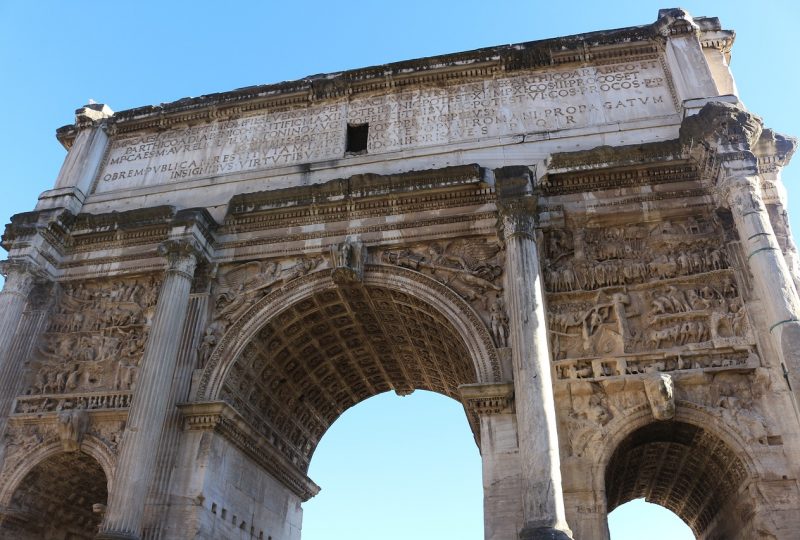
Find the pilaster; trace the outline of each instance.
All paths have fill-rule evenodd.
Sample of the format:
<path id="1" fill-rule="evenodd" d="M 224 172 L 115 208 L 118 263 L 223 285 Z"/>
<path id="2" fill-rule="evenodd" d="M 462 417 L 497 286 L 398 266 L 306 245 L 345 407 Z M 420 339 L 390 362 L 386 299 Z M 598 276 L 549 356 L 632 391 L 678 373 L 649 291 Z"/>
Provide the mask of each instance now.
<path id="1" fill-rule="evenodd" d="M 520 463 L 516 417 L 513 408 L 514 387 L 512 383 L 465 384 L 459 388 L 463 405 L 471 421 L 479 423 L 484 499 L 484 540 L 504 540 L 516 537 L 523 526 L 522 499 L 522 487 L 520 475 Z"/>

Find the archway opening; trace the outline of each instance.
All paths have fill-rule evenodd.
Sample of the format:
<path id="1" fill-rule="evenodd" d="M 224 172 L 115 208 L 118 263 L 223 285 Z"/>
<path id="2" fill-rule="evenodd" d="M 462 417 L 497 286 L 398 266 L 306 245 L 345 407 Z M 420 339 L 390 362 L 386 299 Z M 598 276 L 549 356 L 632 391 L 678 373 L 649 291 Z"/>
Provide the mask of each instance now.
<path id="1" fill-rule="evenodd" d="M 728 517 L 731 501 L 746 479 L 746 470 L 743 462 L 728 445 L 707 430 L 688 423 L 670 421 L 651 423 L 633 432 L 617 447 L 606 468 L 605 483 L 608 512 L 634 499 L 642 499 L 667 509 L 684 521 L 698 538 L 707 538 L 713 529 L 727 526 L 723 519 Z"/>
<path id="2" fill-rule="evenodd" d="M 53 540 L 72 540 L 93 539 L 97 532 L 107 500 L 108 492 L 107 480 L 104 471 L 96 460 L 80 451 L 52 455 L 35 466 L 24 478 L 13 494 L 9 507 L 5 509 L 0 530 L 0 537 L 22 540 L 47 538 Z"/>
<path id="3" fill-rule="evenodd" d="M 399 540 L 409 538 L 424 540 L 451 538 L 478 540 L 483 538 L 483 497 L 480 455 L 460 404 L 441 395 L 419 390 L 408 397 L 400 398 L 389 392 L 369 399 L 343 414 L 324 436 L 311 464 L 309 475 L 324 487 L 318 495 L 304 504 L 302 540 L 317 540 L 331 538 Z"/>
<path id="4" fill-rule="evenodd" d="M 607 516 L 611 540 L 639 540 L 645 537 L 649 540 L 692 540 L 696 538 L 693 532 L 679 517 L 669 510 L 661 506 L 647 502 L 643 499 L 635 499 L 619 506 Z"/>
<path id="5" fill-rule="evenodd" d="M 476 370 L 464 341 L 448 319 L 427 301 L 399 290 L 365 285 L 348 287 L 331 287 L 304 298 L 272 317 L 247 344 L 231 368 L 222 386 L 220 398 L 229 403 L 301 472 L 307 473 L 314 450 L 329 426 L 349 408 L 373 396 L 392 390 L 402 396 L 417 390 L 428 390 L 459 400 L 459 385 L 478 382 Z"/>

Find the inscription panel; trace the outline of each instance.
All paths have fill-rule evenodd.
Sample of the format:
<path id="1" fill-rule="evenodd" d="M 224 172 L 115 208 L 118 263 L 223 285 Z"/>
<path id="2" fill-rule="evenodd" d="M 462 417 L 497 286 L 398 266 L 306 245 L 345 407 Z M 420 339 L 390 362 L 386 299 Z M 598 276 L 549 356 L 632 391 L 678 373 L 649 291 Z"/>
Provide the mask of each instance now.
<path id="1" fill-rule="evenodd" d="M 369 124 L 367 152 L 376 154 L 509 135 L 585 127 L 668 115 L 677 112 L 661 60 L 655 59 L 581 68 L 544 70 L 491 80 L 448 86 L 425 87 L 298 109 L 266 112 L 234 120 L 222 120 L 204 125 L 117 138 L 113 140 L 99 174 L 95 192 L 99 193 L 339 158 L 344 157 L 346 124 Z"/>

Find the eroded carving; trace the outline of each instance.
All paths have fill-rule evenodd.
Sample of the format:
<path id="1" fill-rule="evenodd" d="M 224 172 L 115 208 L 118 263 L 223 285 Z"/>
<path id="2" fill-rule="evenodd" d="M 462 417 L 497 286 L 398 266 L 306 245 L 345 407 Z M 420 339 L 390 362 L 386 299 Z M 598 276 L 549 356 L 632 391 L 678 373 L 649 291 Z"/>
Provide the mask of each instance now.
<path id="1" fill-rule="evenodd" d="M 215 308 L 213 318 L 218 327 L 211 333 L 218 333 L 218 329 L 223 329 L 243 315 L 248 309 L 277 285 L 286 283 L 321 268 L 324 262 L 323 257 L 303 257 L 295 259 L 279 261 L 274 260 L 264 261 L 253 261 L 233 264 L 222 268 L 218 274 L 213 291 Z"/>
<path id="2" fill-rule="evenodd" d="M 364 267 L 367 255 L 367 250 L 363 243 L 349 240 L 340 244 L 331 246 L 332 274 L 332 279 L 337 283 L 344 284 L 356 282 L 360 282 L 363 278 Z"/>
<path id="3" fill-rule="evenodd" d="M 51 410 L 50 404 L 57 403 L 63 394 L 73 395 L 119 391 L 128 392 L 134 388 L 138 368 L 147 338 L 149 326 L 154 312 L 159 283 L 153 276 L 113 280 L 103 280 L 65 284 L 60 291 L 47 328 L 43 334 L 31 362 L 30 378 L 25 395 L 39 397 L 32 399 L 23 398 L 17 411 L 31 409 L 31 402 L 46 410 Z"/>
<path id="4" fill-rule="evenodd" d="M 544 280 L 547 290 L 551 292 L 590 291 L 606 287 L 640 284 L 729 268 L 728 257 L 724 248 L 719 245 L 719 232 L 711 219 L 691 216 L 658 223 L 581 229 L 574 234 L 570 230 L 562 229 L 549 230 L 545 233 L 546 257 Z"/>
<path id="5" fill-rule="evenodd" d="M 88 429 L 90 420 L 84 405 L 80 404 L 77 408 L 58 411 L 57 419 L 58 434 L 61 440 L 64 451 L 71 452 L 79 450 L 81 442 Z"/>

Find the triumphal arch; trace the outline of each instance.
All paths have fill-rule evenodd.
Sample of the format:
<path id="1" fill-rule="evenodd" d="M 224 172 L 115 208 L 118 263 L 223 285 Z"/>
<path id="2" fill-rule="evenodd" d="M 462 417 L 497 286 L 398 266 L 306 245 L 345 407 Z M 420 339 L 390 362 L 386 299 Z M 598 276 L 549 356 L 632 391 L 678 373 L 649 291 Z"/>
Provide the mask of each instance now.
<path id="1" fill-rule="evenodd" d="M 343 411 L 380 392 L 434 391 L 462 402 L 483 461 L 485 539 L 608 539 L 606 513 L 642 496 L 675 512 L 703 539 L 790 539 L 800 530 L 800 315 L 798 255 L 787 224 L 786 197 L 780 174 L 797 142 L 771 130 L 739 100 L 728 66 L 734 34 L 713 19 L 665 9 L 648 25 L 473 51 L 242 89 L 113 113 L 105 104 L 78 108 L 75 123 L 56 132 L 68 153 L 54 188 L 41 195 L 33 211 L 14 215 L 3 236 L 5 285 L 0 296 L 0 533 L 4 539 L 301 539 L 302 503 L 320 490 L 306 472 L 320 438 Z"/>

